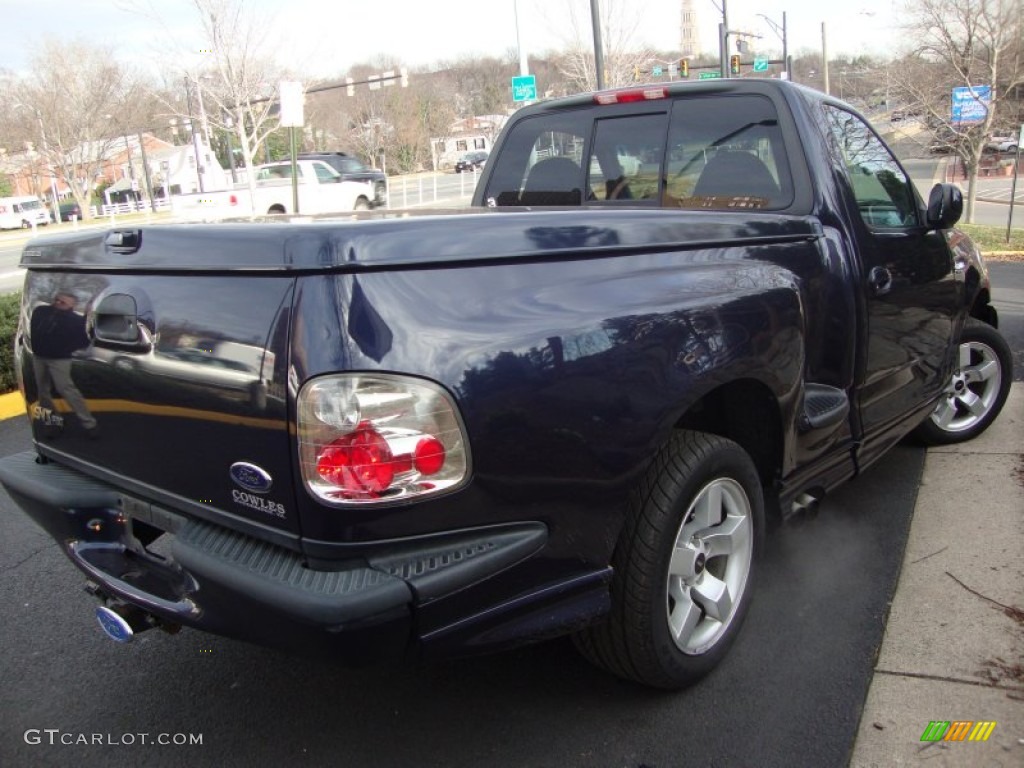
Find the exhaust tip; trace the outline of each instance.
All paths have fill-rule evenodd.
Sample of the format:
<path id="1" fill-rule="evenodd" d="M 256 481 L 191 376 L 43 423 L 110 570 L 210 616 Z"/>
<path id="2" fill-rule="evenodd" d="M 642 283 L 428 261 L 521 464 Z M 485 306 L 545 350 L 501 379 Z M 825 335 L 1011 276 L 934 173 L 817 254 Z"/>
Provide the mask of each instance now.
<path id="1" fill-rule="evenodd" d="M 96 609 L 96 616 L 100 626 L 107 636 L 113 640 L 120 643 L 129 643 L 133 638 L 135 633 L 128 621 L 118 613 L 106 606 L 98 606 Z"/>

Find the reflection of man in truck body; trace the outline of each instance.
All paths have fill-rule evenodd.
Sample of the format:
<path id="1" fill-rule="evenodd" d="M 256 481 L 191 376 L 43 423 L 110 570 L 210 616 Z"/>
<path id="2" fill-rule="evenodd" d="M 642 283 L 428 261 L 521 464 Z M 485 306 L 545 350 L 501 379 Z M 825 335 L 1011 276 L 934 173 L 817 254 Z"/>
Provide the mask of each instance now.
<path id="1" fill-rule="evenodd" d="M 72 352 L 90 345 L 85 330 L 85 319 L 74 311 L 77 303 L 76 297 L 69 293 L 62 292 L 56 294 L 51 305 L 39 305 L 32 313 L 30 327 L 30 337 L 33 354 L 33 368 L 38 390 L 39 405 L 55 414 L 52 393 L 54 389 L 70 406 L 88 435 L 94 437 L 97 433 L 97 421 L 90 412 L 81 393 L 75 385 L 71 376 Z"/>

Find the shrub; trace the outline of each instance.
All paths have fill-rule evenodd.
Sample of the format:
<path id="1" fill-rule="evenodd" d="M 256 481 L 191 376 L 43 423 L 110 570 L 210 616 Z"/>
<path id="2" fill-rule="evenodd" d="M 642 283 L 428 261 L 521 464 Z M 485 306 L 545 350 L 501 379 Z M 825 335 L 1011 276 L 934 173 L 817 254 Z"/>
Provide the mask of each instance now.
<path id="1" fill-rule="evenodd" d="M 17 389 L 13 351 L 14 341 L 18 326 L 21 292 L 12 294 L 0 295 L 0 393 L 7 393 Z"/>

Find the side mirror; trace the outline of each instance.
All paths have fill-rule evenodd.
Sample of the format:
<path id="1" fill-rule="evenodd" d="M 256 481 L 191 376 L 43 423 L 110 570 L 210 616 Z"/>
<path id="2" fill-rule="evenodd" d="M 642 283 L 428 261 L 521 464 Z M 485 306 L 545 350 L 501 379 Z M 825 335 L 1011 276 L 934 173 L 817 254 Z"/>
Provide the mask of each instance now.
<path id="1" fill-rule="evenodd" d="M 929 226 L 941 229 L 948 229 L 957 223 L 962 215 L 963 207 L 963 199 L 961 190 L 956 185 L 945 183 L 935 184 L 930 193 L 927 209 L 927 222 Z"/>

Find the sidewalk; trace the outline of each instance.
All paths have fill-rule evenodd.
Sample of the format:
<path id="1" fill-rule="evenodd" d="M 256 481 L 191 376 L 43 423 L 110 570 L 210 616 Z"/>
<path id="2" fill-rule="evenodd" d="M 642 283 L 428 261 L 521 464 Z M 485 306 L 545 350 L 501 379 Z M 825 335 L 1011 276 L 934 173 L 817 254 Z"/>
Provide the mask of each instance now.
<path id="1" fill-rule="evenodd" d="M 850 763 L 851 768 L 915 766 L 1024 766 L 1024 383 L 1013 384 L 1009 399 L 997 422 L 980 438 L 962 445 L 929 449 L 904 560 Z M 987 742 L 921 741 L 931 721 L 992 721 L 996 723 Z"/>

